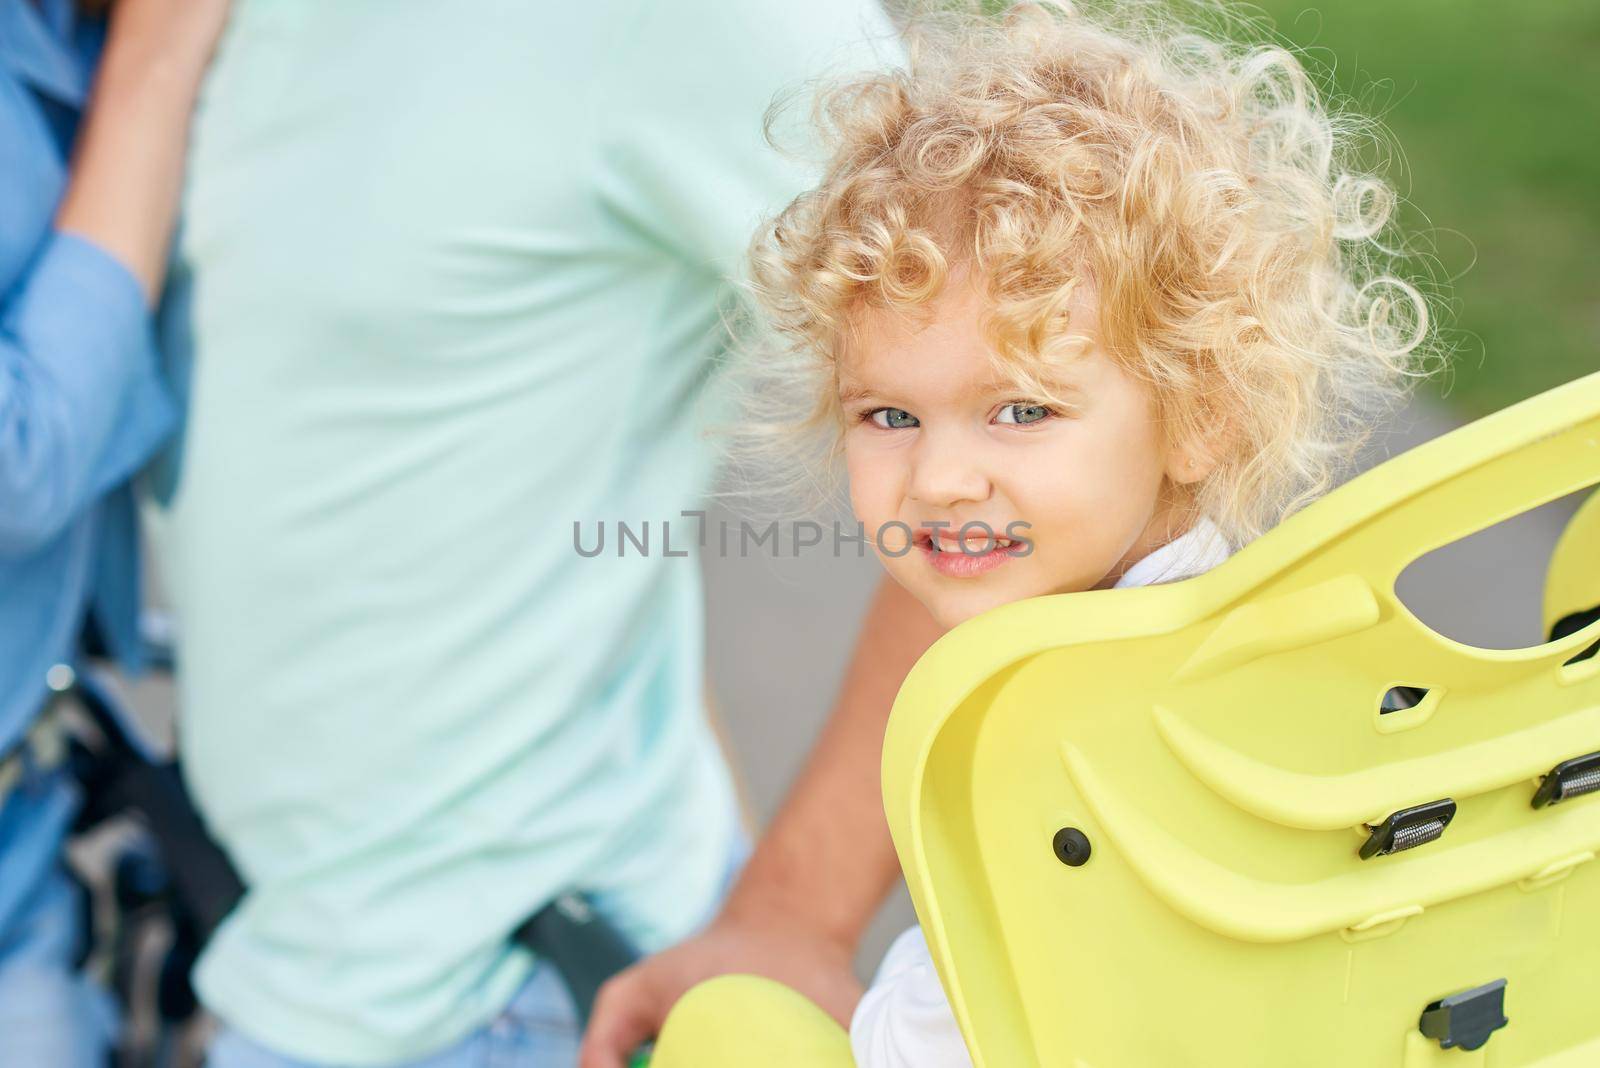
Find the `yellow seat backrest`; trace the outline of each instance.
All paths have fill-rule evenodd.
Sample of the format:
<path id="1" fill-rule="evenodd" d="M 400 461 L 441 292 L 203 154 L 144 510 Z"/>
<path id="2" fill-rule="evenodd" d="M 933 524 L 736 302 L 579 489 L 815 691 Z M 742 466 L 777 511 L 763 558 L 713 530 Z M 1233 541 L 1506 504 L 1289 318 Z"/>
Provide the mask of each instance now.
<path id="1" fill-rule="evenodd" d="M 1170 585 L 1041 597 L 1001 607 L 953 628 L 919 661 L 898 695 L 885 742 L 883 791 L 892 833 L 927 939 L 978 1068 L 1170 1068 L 1176 1066 L 1600 1066 L 1600 794 L 1535 808 L 1531 802 L 1545 772 L 1600 748 L 1600 656 L 1580 657 L 1600 636 L 1600 621 L 1543 646 L 1512 650 L 1476 649 L 1433 632 L 1395 596 L 1395 578 L 1418 556 L 1526 510 L 1600 482 L 1600 373 L 1522 402 L 1383 463 L 1296 514 L 1209 573 Z M 1550 568 L 1545 624 L 1600 603 L 1600 493 L 1572 521 Z M 1477 1050 L 1446 1049 L 1418 1029 L 1430 1003 L 1504 978 L 1504 1025 Z M 1361 859 L 1362 847 L 1392 813 L 1448 799 L 1457 807 L 1439 838 L 1406 850 Z M 1383 713 L 1384 695 L 1397 686 L 1427 690 L 1420 704 Z"/>

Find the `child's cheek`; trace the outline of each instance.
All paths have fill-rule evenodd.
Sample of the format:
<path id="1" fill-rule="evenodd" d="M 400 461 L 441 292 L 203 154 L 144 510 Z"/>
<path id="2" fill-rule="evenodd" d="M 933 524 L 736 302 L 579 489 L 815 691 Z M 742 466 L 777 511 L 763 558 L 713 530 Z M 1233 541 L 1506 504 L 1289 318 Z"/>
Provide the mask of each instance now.
<path id="1" fill-rule="evenodd" d="M 847 444 L 846 463 L 853 516 L 864 526 L 864 536 L 875 542 L 881 529 L 884 550 L 897 551 L 908 535 L 897 526 L 882 530 L 886 524 L 900 518 L 903 480 L 898 473 L 892 458 L 865 447 L 850 448 Z"/>

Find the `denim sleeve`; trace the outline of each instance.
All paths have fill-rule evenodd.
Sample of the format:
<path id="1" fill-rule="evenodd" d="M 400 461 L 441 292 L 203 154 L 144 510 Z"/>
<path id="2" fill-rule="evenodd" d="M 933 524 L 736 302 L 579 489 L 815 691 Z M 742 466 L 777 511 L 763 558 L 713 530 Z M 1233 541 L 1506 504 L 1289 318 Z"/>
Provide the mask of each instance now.
<path id="1" fill-rule="evenodd" d="M 158 377 L 151 315 L 138 282 L 127 268 L 91 240 L 66 232 L 52 231 L 29 269 L 0 307 L 0 555 L 25 555 L 48 543 L 86 506 L 133 471 L 173 423 L 172 404 Z"/>

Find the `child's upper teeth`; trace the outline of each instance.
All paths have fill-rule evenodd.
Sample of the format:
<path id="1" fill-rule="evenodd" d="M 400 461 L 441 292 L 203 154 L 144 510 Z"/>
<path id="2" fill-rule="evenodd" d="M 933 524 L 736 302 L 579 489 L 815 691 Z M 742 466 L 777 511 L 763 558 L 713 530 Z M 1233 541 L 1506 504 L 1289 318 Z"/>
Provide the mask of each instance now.
<path id="1" fill-rule="evenodd" d="M 941 537 L 932 539 L 932 547 L 939 551 L 961 551 L 965 547 L 969 546 L 975 549 L 981 546 L 987 549 L 997 548 L 1006 548 L 1012 546 L 1012 539 L 1000 537 L 968 539 L 964 541 L 960 540 L 948 540 Z"/>

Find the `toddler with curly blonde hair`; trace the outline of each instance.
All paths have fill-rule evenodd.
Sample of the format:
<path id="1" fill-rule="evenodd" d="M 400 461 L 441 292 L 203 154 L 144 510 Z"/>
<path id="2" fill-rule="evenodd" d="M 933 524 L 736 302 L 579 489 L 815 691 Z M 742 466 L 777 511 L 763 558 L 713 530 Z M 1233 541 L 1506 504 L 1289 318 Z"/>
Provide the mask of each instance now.
<path id="1" fill-rule="evenodd" d="M 1169 581 L 1205 570 L 1338 483 L 1375 426 L 1401 404 L 1437 350 L 1423 293 L 1392 270 L 1402 251 L 1385 243 L 1396 196 L 1388 182 L 1353 165 L 1359 139 L 1373 121 L 1332 108 L 1290 48 L 1241 40 L 1239 18 L 1225 5 L 1123 2 L 1094 11 L 1063 3 L 1022 3 L 997 16 L 939 5 L 911 20 L 907 66 L 824 86 L 813 112 L 831 155 L 822 181 L 761 227 L 751 245 L 751 290 L 777 344 L 748 365 L 763 384 L 749 392 L 742 440 L 813 484 L 843 456 L 852 506 L 885 568 L 947 627 L 1019 598 Z M 865 1068 L 932 1067 L 970 1063 L 917 929 L 897 941 L 853 1019 L 852 1044 Z"/>

